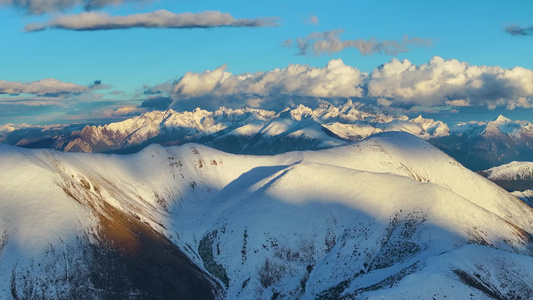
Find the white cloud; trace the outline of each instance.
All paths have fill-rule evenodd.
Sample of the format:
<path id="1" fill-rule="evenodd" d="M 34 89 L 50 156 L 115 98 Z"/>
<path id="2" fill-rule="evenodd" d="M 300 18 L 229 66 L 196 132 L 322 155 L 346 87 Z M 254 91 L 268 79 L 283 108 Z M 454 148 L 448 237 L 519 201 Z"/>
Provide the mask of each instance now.
<path id="1" fill-rule="evenodd" d="M 368 86 L 368 97 L 385 97 L 396 103 L 403 103 L 423 105 L 458 105 L 485 106 L 491 108 L 498 106 L 506 106 L 510 108 L 527 105 L 524 99 L 533 97 L 533 71 L 519 67 L 507 70 L 497 66 L 471 66 L 465 62 L 460 62 L 454 59 L 446 60 L 435 56 L 429 63 L 416 66 L 407 60 L 401 61 L 394 59 L 374 70 L 370 75 Z"/>
<path id="2" fill-rule="evenodd" d="M 151 0 L 0 0 L 0 5 L 7 6 L 13 6 L 26 12 L 29 14 L 34 14 L 38 15 L 46 13 L 62 11 L 79 6 L 83 6 L 87 10 L 98 9 L 109 5 L 113 5 L 117 6 L 127 2 L 151 2 Z"/>
<path id="3" fill-rule="evenodd" d="M 100 117 L 107 118 L 120 117 L 124 117 L 142 114 L 143 113 L 147 111 L 146 109 L 137 107 L 138 106 L 125 106 L 115 109 L 108 109 L 103 111 Z"/>
<path id="4" fill-rule="evenodd" d="M 47 22 L 29 24 L 25 26 L 25 32 L 33 32 L 48 29 L 60 29 L 80 31 L 110 30 L 117 29 L 140 28 L 205 28 L 226 26 L 229 27 L 251 27 L 276 26 L 277 18 L 241 19 L 236 19 L 228 13 L 224 13 L 217 11 L 205 11 L 198 13 L 183 13 L 177 14 L 164 10 L 158 10 L 153 12 L 121 16 L 112 16 L 105 12 L 84 12 L 79 14 L 67 15 L 60 15 Z"/>
<path id="5" fill-rule="evenodd" d="M 230 88 L 226 82 L 224 87 L 219 87 L 229 78 L 231 78 L 232 74 L 224 71 L 228 67 L 224 65 L 212 71 L 208 70 L 200 74 L 188 72 L 177 82 L 173 88 L 173 94 L 178 96 L 187 98 L 201 96 L 209 93 L 218 94 L 229 94 L 228 88 Z"/>
<path id="6" fill-rule="evenodd" d="M 378 98 L 376 101 L 378 105 L 385 106 L 383 107 L 388 107 L 392 105 L 392 101 L 388 100 L 384 98 Z"/>
<path id="7" fill-rule="evenodd" d="M 509 110 L 512 110 L 518 107 L 525 108 L 532 108 L 533 106 L 533 99 L 529 99 L 525 97 L 517 97 L 519 98 L 511 99 L 507 102 L 506 108 Z"/>
<path id="8" fill-rule="evenodd" d="M 260 104 L 264 107 L 285 107 L 289 101 L 300 101 L 295 98 L 310 98 L 363 97 L 361 86 L 365 76 L 358 69 L 347 66 L 339 59 L 331 60 L 324 68 L 318 68 L 305 65 L 290 65 L 286 68 L 263 72 L 234 75 L 226 71 L 226 65 L 211 71 L 206 71 L 202 73 L 186 73 L 174 86 L 172 97 L 174 101 L 173 106 L 179 106 L 187 103 L 200 106 L 207 103 L 217 107 L 221 105 L 241 107 L 245 104 Z"/>
<path id="9" fill-rule="evenodd" d="M 51 96 L 51 97 L 68 94 L 85 92 L 89 90 L 89 87 L 61 81 L 51 78 L 25 83 L 23 82 L 7 81 L 0 80 L 0 94 L 32 94 L 38 96 Z"/>
<path id="10" fill-rule="evenodd" d="M 319 20 L 317 16 L 313 15 L 310 15 L 306 21 L 308 23 L 317 25 L 318 23 L 319 25 Z"/>
<path id="11" fill-rule="evenodd" d="M 453 100 L 445 101 L 445 104 L 449 106 L 463 107 L 470 106 L 470 105 L 467 100 L 461 99 L 457 99 Z"/>
<path id="12" fill-rule="evenodd" d="M 426 39 L 416 38 L 409 39 L 406 34 L 401 41 L 390 40 L 392 41 L 379 41 L 375 38 L 371 38 L 367 40 L 362 39 L 354 40 L 341 40 L 340 35 L 345 31 L 342 29 L 323 32 L 316 32 L 312 33 L 306 37 L 301 37 L 294 40 L 285 40 L 284 45 L 286 48 L 292 44 L 299 50 L 298 55 L 305 55 L 311 52 L 317 56 L 325 53 L 330 54 L 340 52 L 348 48 L 355 48 L 363 55 L 371 55 L 376 53 L 390 55 L 398 55 L 396 54 L 410 51 L 408 45 L 417 46 L 427 46 L 431 45 L 431 41 Z"/>
<path id="13" fill-rule="evenodd" d="M 526 27 L 522 27 L 518 25 L 510 25 L 505 28 L 505 32 L 514 36 L 533 36 L 533 26 Z"/>

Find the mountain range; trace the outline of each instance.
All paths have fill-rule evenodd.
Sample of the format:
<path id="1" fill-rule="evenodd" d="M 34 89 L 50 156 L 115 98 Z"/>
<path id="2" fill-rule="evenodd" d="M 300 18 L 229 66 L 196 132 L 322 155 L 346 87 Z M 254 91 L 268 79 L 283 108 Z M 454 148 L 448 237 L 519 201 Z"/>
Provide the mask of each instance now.
<path id="1" fill-rule="evenodd" d="M 302 105 L 276 112 L 246 107 L 239 109 L 221 108 L 214 112 L 198 109 L 191 111 L 177 112 L 173 110 L 147 112 L 142 115 L 119 122 L 96 126 L 88 126 L 70 131 L 59 127 L 49 127 L 41 128 L 41 135 L 37 134 L 39 128 L 25 128 L 17 129 L 12 126 L 4 126 L 4 141 L 11 144 L 32 148 L 52 148 L 69 152 L 105 152 L 134 153 L 152 143 L 167 145 L 179 145 L 189 142 L 201 143 L 226 152 L 248 154 L 275 154 L 299 150 L 313 150 L 342 145 L 355 140 L 359 140 L 380 132 L 391 131 L 403 131 L 427 138 L 447 135 L 449 131 L 448 126 L 442 122 L 420 117 L 409 120 L 406 116 L 389 114 L 376 107 L 347 100 L 343 105 L 337 107 L 323 100 L 315 110 Z M 28 131 L 34 132 L 31 136 Z"/>
<path id="2" fill-rule="evenodd" d="M 277 112 L 247 107 L 236 109 L 221 108 L 215 111 L 198 110 L 177 112 L 173 110 L 148 112 L 119 122 L 100 125 L 36 126 L 7 124 L 0 126 L 0 142 L 30 148 L 50 148 L 70 152 L 134 153 L 153 143 L 164 145 L 180 145 L 190 142 L 203 144 L 226 152 L 238 154 L 267 155 L 279 154 L 291 151 L 324 149 L 347 144 L 381 132 L 398 131 L 407 132 L 425 139 L 457 160 L 471 170 L 480 171 L 515 161 L 533 161 L 533 125 L 523 121 L 513 121 L 502 116 L 493 121 L 485 122 L 472 121 L 455 124 L 450 127 L 442 121 L 419 117 L 410 119 L 404 115 L 385 111 L 372 105 L 347 100 L 339 107 L 323 101 L 314 109 L 302 105 Z"/>
<path id="3" fill-rule="evenodd" d="M 533 209 L 486 178 L 469 170 L 425 140 L 403 132 L 383 132 L 362 140 L 323 150 L 290 152 L 273 156 L 251 156 L 230 154 L 199 144 L 165 147 L 153 144 L 134 154 L 127 155 L 61 152 L 53 149 L 28 149 L 0 144 L 0 290 L 5 298 L 78 299 L 345 299 L 528 299 L 533 297 Z"/>

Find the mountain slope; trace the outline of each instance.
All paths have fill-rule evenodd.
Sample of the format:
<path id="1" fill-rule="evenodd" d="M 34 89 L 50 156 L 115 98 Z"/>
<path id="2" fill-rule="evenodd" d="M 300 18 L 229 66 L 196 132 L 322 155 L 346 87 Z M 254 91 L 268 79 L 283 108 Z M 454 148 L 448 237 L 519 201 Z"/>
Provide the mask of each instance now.
<path id="1" fill-rule="evenodd" d="M 2 176 L 1 220 L 7 220 L 19 206 L 36 214 L 16 223 L 5 221 L 1 225 L 8 237 L 0 257 L 0 289 L 10 289 L 12 273 L 31 258 L 36 262 L 51 244 L 56 249 L 79 235 L 88 235 L 89 244 L 120 253 L 138 253 L 130 249 L 146 249 L 148 244 L 174 245 L 172 257 L 177 257 L 180 250 L 195 266 L 189 266 L 215 296 L 224 294 L 227 299 L 313 299 L 357 299 L 391 297 L 402 299 L 453 298 L 530 298 L 533 292 L 529 283 L 533 278 L 533 209 L 486 179 L 468 170 L 428 143 L 409 134 L 395 132 L 379 134 L 360 142 L 320 151 L 293 152 L 274 156 L 242 156 L 229 154 L 196 144 L 164 148 L 155 144 L 134 155 L 75 154 L 44 150 L 27 150 L 1 146 Z M 50 218 L 43 230 L 58 235 L 45 235 L 34 243 L 20 243 L 23 237 L 40 235 L 30 221 L 56 214 L 63 216 L 62 210 L 67 213 L 60 219 Z M 15 171 L 34 168 L 35 177 L 46 178 L 35 188 L 16 178 Z M 16 291 L 23 291 L 24 281 L 15 275 Z M 60 263 L 58 270 L 49 270 L 55 277 L 66 272 Z M 10 249 L 29 249 L 35 253 L 27 256 Z M 129 269 L 131 260 L 115 264 Z M 102 247 L 102 241 L 113 241 L 113 247 Z M 150 239 L 124 237 L 149 234 Z M 124 278 L 134 289 L 135 278 Z M 26 269 L 33 271 L 36 267 L 27 263 Z"/>
<path id="2" fill-rule="evenodd" d="M 177 296 L 184 299 L 214 298 L 222 292 L 220 286 L 207 274 L 199 268 L 178 248 L 152 226 L 133 212 L 118 209 L 114 204 L 121 201 L 135 203 L 140 195 L 126 186 L 120 187 L 105 178 L 84 169 L 84 164 L 91 164 L 95 157 L 62 155 L 53 151 L 30 151 L 0 145 L 0 232 L 0 299 L 118 299 L 163 299 Z M 121 160 L 112 160 L 111 165 L 117 165 Z M 122 170 L 120 176 L 127 174 L 127 170 Z"/>

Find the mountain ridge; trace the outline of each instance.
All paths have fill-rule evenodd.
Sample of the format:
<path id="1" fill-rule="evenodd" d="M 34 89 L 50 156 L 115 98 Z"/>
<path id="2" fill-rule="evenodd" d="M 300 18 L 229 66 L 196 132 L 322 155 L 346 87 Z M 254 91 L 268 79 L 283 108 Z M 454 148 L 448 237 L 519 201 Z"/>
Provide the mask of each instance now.
<path id="1" fill-rule="evenodd" d="M 238 154 L 271 155 L 294 151 L 324 149 L 348 144 L 382 132 L 397 131 L 407 132 L 426 139 L 473 171 L 481 171 L 513 161 L 533 161 L 533 124 L 523 121 L 513 121 L 501 115 L 491 122 L 461 122 L 449 128 L 444 122 L 425 118 L 421 115 L 411 119 L 404 115 L 388 113 L 374 106 L 348 100 L 338 106 L 323 101 L 314 109 L 301 105 L 277 112 L 247 107 L 236 109 L 220 108 L 215 111 L 198 110 L 178 112 L 172 110 L 148 112 L 122 121 L 96 126 L 71 125 L 67 127 L 49 126 L 38 128 L 23 126 L 18 131 L 16 126 L 7 124 L 0 127 L 0 137 L 4 142 L 30 148 L 52 148 L 69 152 L 134 153 L 153 143 L 169 146 L 192 142 L 202 144 L 227 152 Z"/>

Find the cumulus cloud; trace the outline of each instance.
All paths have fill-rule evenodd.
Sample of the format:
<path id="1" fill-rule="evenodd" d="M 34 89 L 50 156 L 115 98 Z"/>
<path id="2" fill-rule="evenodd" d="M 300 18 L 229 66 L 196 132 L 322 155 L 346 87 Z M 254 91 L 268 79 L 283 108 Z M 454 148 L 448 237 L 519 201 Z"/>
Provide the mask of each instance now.
<path id="1" fill-rule="evenodd" d="M 28 13 L 38 15 L 46 13 L 62 11 L 79 6 L 83 6 L 84 9 L 89 10 L 98 9 L 109 5 L 113 5 L 117 6 L 127 2 L 151 2 L 151 0 L 0 0 L 0 5 L 7 6 L 12 6 Z"/>
<path id="2" fill-rule="evenodd" d="M 147 109 L 137 107 L 135 106 L 125 106 L 115 109 L 107 109 L 102 112 L 101 115 L 102 118 L 106 118 L 125 117 L 129 117 L 141 114 L 147 111 L 145 110 Z"/>
<path id="3" fill-rule="evenodd" d="M 170 94 L 173 88 L 175 81 L 176 80 L 169 80 L 165 82 L 154 86 L 144 85 L 142 91 L 143 95 L 153 95 Z"/>
<path id="4" fill-rule="evenodd" d="M 517 67 L 510 69 L 506 69 L 496 66 L 471 66 L 467 63 L 452 59 L 446 60 L 439 57 L 435 57 L 428 63 L 416 66 L 407 60 L 400 61 L 395 59 L 373 70 L 370 75 L 367 87 L 367 96 L 385 98 L 397 103 L 424 105 L 485 106 L 491 108 L 498 106 L 506 106 L 510 109 L 520 106 L 526 107 L 533 96 L 533 70 Z"/>
<path id="5" fill-rule="evenodd" d="M 0 80 L 0 94 L 32 94 L 37 96 L 56 97 L 69 94 L 80 93 L 90 90 L 89 86 L 84 86 L 72 83 L 64 82 L 51 78 L 26 83 L 22 82 L 6 81 Z"/>
<path id="6" fill-rule="evenodd" d="M 377 104 L 381 106 L 387 107 L 391 106 L 392 103 L 393 102 L 384 98 L 378 98 L 376 101 Z"/>
<path id="7" fill-rule="evenodd" d="M 361 101 L 371 102 L 381 106 L 413 109 L 420 107 L 449 110 L 453 108 L 469 106 L 494 108 L 501 107 L 509 109 L 533 107 L 533 70 L 518 67 L 507 69 L 496 66 L 478 66 L 452 59 L 446 60 L 440 57 L 434 57 L 428 63 L 417 65 L 409 61 L 394 59 L 376 68 L 369 74 L 363 73 L 356 68 L 345 65 L 341 59 L 333 59 L 325 67 L 319 68 L 306 65 L 290 65 L 284 68 L 264 72 L 237 74 L 228 73 L 226 65 L 200 73 L 189 72 L 176 81 L 170 81 L 152 88 L 145 87 L 145 94 L 151 97 L 141 106 L 151 109 L 165 109 L 171 100 L 170 107 L 178 110 L 195 108 L 216 109 L 221 106 L 239 108 L 245 105 L 273 110 L 277 110 L 300 104 L 314 106 L 321 99 L 337 104 L 348 98 L 357 98 Z"/>
<path id="8" fill-rule="evenodd" d="M 241 107 L 245 104 L 264 107 L 271 109 L 284 108 L 292 102 L 302 102 L 309 98 L 332 98 L 363 97 L 363 91 L 361 87 L 365 75 L 357 69 L 347 66 L 339 59 L 331 60 L 324 68 L 318 68 L 305 65 L 290 65 L 286 68 L 263 72 L 234 75 L 226 71 L 225 65 L 214 70 L 201 73 L 186 73 L 174 86 L 171 94 L 173 101 L 172 107 L 184 107 L 189 108 L 199 106 L 203 108 L 216 108 L 222 105 L 230 107 Z"/>
<path id="9" fill-rule="evenodd" d="M 431 41 L 426 39 L 416 38 L 409 39 L 407 35 L 400 41 L 390 40 L 392 41 L 380 41 L 375 38 L 371 38 L 368 40 L 361 39 L 355 40 L 341 40 L 340 35 L 345 31 L 342 29 L 323 32 L 316 32 L 312 33 L 306 37 L 301 37 L 294 40 L 285 40 L 284 46 L 294 45 L 299 51 L 296 55 L 305 55 L 311 53 L 317 56 L 326 53 L 330 55 L 344 50 L 348 48 L 355 48 L 363 55 L 371 55 L 376 53 L 390 55 L 398 55 L 396 54 L 410 51 L 409 46 L 431 46 Z"/>
<path id="10" fill-rule="evenodd" d="M 512 99 L 511 99 L 506 103 L 506 107 L 508 110 L 512 110 L 518 107 L 525 108 L 532 108 L 533 106 L 533 99 L 524 97 L 520 97 Z"/>
<path id="11" fill-rule="evenodd" d="M 533 26 L 526 27 L 522 27 L 518 25 L 510 25 L 505 28 L 505 32 L 514 36 L 533 36 Z"/>
<path id="12" fill-rule="evenodd" d="M 443 102 L 447 105 L 450 106 L 463 107 L 470 106 L 468 102 L 469 101 L 467 101 L 463 99 L 456 99 L 454 100 L 450 100 Z"/>
<path id="13" fill-rule="evenodd" d="M 60 29 L 80 31 L 88 31 L 139 28 L 201 28 L 224 27 L 252 27 L 277 26 L 277 18 L 236 19 L 228 13 L 224 13 L 217 11 L 205 11 L 198 13 L 183 13 L 177 14 L 164 10 L 158 10 L 153 12 L 121 16 L 112 16 L 105 12 L 84 12 L 79 14 L 67 15 L 60 15 L 47 22 L 29 24 L 25 26 L 25 31 L 30 32 L 41 31 L 47 29 Z"/>

